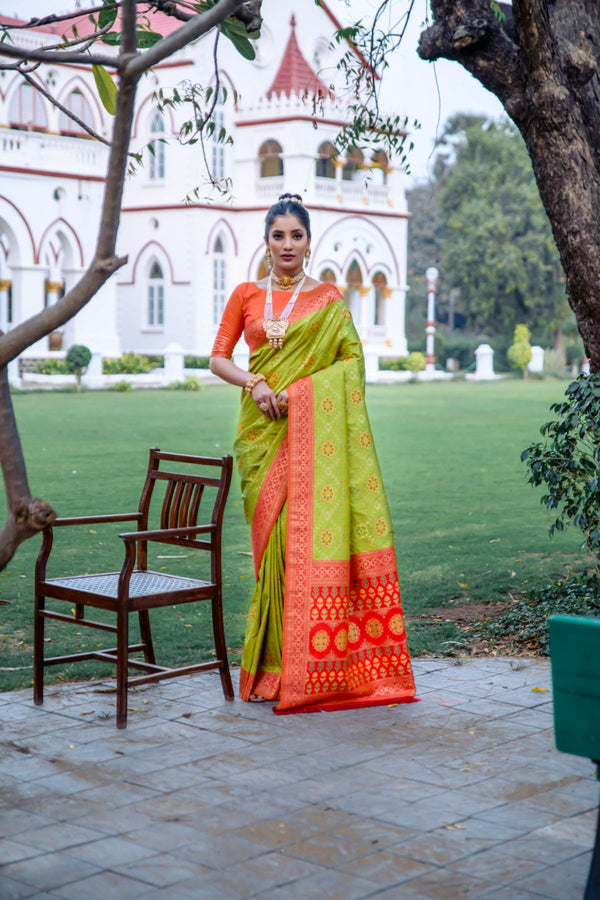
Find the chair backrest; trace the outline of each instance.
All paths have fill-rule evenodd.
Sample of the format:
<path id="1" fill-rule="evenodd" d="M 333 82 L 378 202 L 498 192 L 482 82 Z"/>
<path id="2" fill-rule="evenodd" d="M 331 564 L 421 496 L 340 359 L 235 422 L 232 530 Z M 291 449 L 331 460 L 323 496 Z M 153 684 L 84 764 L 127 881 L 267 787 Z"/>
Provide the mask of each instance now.
<path id="1" fill-rule="evenodd" d="M 166 482 L 160 514 L 160 530 L 191 527 L 200 523 L 198 518 L 205 487 L 217 488 L 211 510 L 207 510 L 201 524 L 214 524 L 217 530 L 204 539 L 172 537 L 165 542 L 188 547 L 214 548 L 215 540 L 220 541 L 220 529 L 232 474 L 232 457 L 228 455 L 219 458 L 205 457 L 161 451 L 151 447 L 147 474 L 140 500 L 139 510 L 142 515 L 138 530 L 148 531 L 151 503 L 157 482 Z M 139 546 L 139 562 L 144 568 L 147 552 L 145 543 Z M 168 463 L 168 468 L 161 468 L 161 464 Z M 197 466 L 199 471 L 193 471 Z"/>

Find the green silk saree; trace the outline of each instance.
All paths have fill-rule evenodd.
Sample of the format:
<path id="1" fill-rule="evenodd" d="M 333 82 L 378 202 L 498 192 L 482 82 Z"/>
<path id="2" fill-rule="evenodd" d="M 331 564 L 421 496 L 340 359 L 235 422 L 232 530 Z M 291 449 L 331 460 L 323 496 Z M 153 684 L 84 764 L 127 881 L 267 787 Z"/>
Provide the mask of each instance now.
<path id="1" fill-rule="evenodd" d="M 250 524 L 256 583 L 249 611 L 240 682 L 240 696 L 246 700 L 253 694 L 280 701 L 277 713 L 342 709 L 358 706 L 411 701 L 415 692 L 399 591 L 391 520 L 364 400 L 364 364 L 361 344 L 347 308 L 335 287 L 323 284 L 298 300 L 283 349 L 273 350 L 266 341 L 251 355 L 251 371 L 263 373 L 275 393 L 288 389 L 290 417 L 272 421 L 266 418 L 249 396 L 243 395 L 235 450 L 242 486 L 245 514 Z"/>

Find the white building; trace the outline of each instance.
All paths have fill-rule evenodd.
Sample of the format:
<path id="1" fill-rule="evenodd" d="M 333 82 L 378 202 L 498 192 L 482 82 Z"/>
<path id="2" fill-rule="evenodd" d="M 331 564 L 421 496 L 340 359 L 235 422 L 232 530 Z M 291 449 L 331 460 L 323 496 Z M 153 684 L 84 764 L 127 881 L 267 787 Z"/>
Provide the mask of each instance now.
<path id="1" fill-rule="evenodd" d="M 313 235 L 310 275 L 337 283 L 343 291 L 367 350 L 377 355 L 404 355 L 407 351 L 404 325 L 407 215 L 402 173 L 383 157 L 365 159 L 360 152 L 335 163 L 330 156 L 331 143 L 346 116 L 344 104 L 328 90 L 336 78 L 336 52 L 329 47 L 336 20 L 324 4 L 264 1 L 265 21 L 255 62 L 247 62 L 221 38 L 219 79 L 227 94 L 217 108 L 217 120 L 233 136 L 233 145 L 208 143 L 209 160 L 216 176 L 232 179 L 231 197 L 203 200 L 205 175 L 199 143 L 184 147 L 175 139 L 189 112 L 185 107 L 158 112 L 153 96 L 160 88 L 167 95 L 184 82 L 216 86 L 212 63 L 213 37 L 207 35 L 157 67 L 140 82 L 131 148 L 136 152 L 154 141 L 154 154 L 144 152 L 144 165 L 126 184 L 117 250 L 129 260 L 63 331 L 35 344 L 28 356 L 60 356 L 72 343 L 82 343 L 108 357 L 128 350 L 160 354 L 168 343 L 178 342 L 188 354 L 208 355 L 225 301 L 236 283 L 262 275 L 264 213 L 282 192 L 301 193 L 310 212 Z M 93 255 L 107 160 L 107 147 L 95 141 L 13 72 L 0 72 L 0 328 L 9 328 L 56 300 L 77 278 Z M 109 138 L 112 121 L 98 101 L 91 74 L 82 67 L 40 67 L 33 76 L 99 134 Z M 58 25 L 35 33 L 18 32 L 18 42 L 55 44 Z M 319 89 L 325 99 L 316 115 L 305 95 Z M 200 199 L 184 202 L 198 185 Z"/>

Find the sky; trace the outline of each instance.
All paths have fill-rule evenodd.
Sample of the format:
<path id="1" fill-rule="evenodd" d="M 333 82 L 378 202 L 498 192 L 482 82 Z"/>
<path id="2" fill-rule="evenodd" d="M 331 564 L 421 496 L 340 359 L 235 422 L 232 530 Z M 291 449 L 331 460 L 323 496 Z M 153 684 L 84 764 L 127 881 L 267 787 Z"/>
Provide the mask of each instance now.
<path id="1" fill-rule="evenodd" d="M 410 22 L 401 47 L 394 54 L 382 83 L 381 105 L 390 112 L 398 112 L 420 122 L 421 128 L 412 135 L 415 146 L 409 161 L 411 172 L 408 183 L 425 179 L 433 163 L 433 145 L 447 118 L 456 112 L 480 113 L 496 119 L 504 113 L 499 101 L 458 64 L 442 60 L 434 64 L 424 62 L 417 57 L 416 49 L 422 23 L 425 19 L 428 5 L 427 0 L 415 0 Z M 77 4 L 68 0 L 0 0 L 0 10 L 7 15 L 15 15 L 26 18 L 72 9 Z M 349 24 L 362 17 L 369 18 L 380 4 L 380 0 L 327 0 L 330 9 L 343 24 Z M 409 0 L 393 0 L 394 17 L 399 18 L 409 5 Z M 402 109 L 396 109 L 398 95 L 402 98 Z M 292 0 L 286 0 L 292 9 Z"/>

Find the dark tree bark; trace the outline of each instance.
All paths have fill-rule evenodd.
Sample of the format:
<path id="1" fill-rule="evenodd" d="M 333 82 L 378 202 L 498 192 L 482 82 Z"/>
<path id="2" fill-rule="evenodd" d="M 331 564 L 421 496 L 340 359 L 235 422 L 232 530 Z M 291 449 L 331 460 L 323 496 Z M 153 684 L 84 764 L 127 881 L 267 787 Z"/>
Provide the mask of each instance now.
<path id="1" fill-rule="evenodd" d="M 598 0 L 513 0 L 513 5 L 499 4 L 506 18 L 500 22 L 489 0 L 431 0 L 433 24 L 421 34 L 418 51 L 425 61 L 441 58 L 457 61 L 497 97 L 522 134 L 532 160 L 535 176 L 567 277 L 567 293 L 594 373 L 600 371 L 600 6 Z"/>

